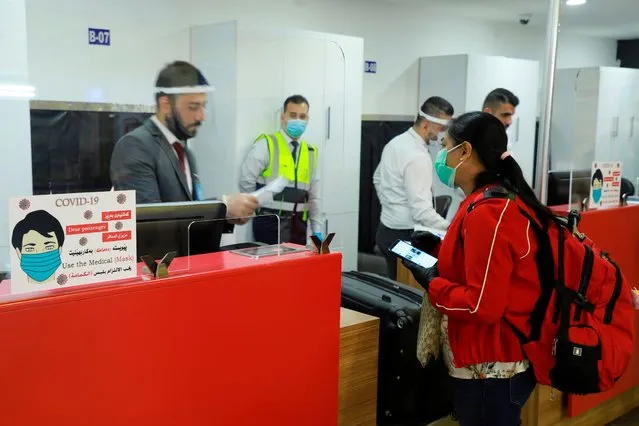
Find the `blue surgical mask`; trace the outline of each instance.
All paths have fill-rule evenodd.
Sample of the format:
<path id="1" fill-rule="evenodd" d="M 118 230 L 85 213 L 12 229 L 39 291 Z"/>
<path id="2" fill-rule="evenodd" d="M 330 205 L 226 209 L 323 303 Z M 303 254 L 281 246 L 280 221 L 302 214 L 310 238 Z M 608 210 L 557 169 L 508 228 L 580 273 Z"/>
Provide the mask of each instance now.
<path id="1" fill-rule="evenodd" d="M 58 249 L 42 253 L 34 254 L 22 254 L 20 259 L 21 269 L 33 280 L 39 282 L 45 281 L 52 276 L 61 264 L 60 250 Z"/>
<path id="2" fill-rule="evenodd" d="M 290 137 L 296 139 L 302 136 L 306 129 L 307 124 L 305 120 L 295 119 L 289 119 L 287 123 L 286 132 Z"/>
<path id="3" fill-rule="evenodd" d="M 451 188 L 455 188 L 455 176 L 457 168 L 464 162 L 462 161 L 454 168 L 447 165 L 447 154 L 452 151 L 460 147 L 461 144 L 449 150 L 443 149 L 438 152 L 434 165 L 436 174 L 443 184 Z"/>
<path id="4" fill-rule="evenodd" d="M 593 201 L 598 204 L 601 199 L 602 193 L 602 189 L 593 189 L 592 191 Z"/>

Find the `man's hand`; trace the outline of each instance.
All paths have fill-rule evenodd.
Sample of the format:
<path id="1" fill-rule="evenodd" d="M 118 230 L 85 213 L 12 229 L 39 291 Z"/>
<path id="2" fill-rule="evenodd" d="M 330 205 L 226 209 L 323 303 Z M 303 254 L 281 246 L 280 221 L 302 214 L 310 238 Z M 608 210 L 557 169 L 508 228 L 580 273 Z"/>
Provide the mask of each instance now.
<path id="1" fill-rule="evenodd" d="M 411 245 L 416 248 L 427 253 L 428 255 L 432 254 L 437 247 L 441 242 L 441 238 L 428 231 L 415 231 L 411 236 L 410 241 Z"/>
<path id="2" fill-rule="evenodd" d="M 249 194 L 240 193 L 240 194 L 223 195 L 222 200 L 227 206 L 227 217 L 232 218 L 245 218 L 253 215 L 255 211 L 259 206 L 257 198 Z"/>

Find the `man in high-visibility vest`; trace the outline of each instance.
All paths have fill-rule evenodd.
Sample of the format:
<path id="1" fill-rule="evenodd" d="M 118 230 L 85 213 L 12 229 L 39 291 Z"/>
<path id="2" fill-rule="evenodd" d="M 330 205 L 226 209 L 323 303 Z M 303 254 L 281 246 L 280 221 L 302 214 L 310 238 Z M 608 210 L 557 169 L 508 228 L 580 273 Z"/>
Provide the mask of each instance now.
<path id="1" fill-rule="evenodd" d="M 301 139 L 306 129 L 309 118 L 309 101 L 301 95 L 294 95 L 285 100 L 281 117 L 281 130 L 272 134 L 264 134 L 258 137 L 241 167 L 239 186 L 242 192 L 251 193 L 267 185 L 282 176 L 290 182 L 282 192 L 273 195 L 273 201 L 261 206 L 258 215 L 276 214 L 280 217 L 279 235 L 277 220 L 273 217 L 256 217 L 253 221 L 253 234 L 256 241 L 274 245 L 280 242 L 290 242 L 303 245 L 307 243 L 309 221 L 312 233 L 322 239 L 323 226 L 319 204 L 318 149 Z"/>

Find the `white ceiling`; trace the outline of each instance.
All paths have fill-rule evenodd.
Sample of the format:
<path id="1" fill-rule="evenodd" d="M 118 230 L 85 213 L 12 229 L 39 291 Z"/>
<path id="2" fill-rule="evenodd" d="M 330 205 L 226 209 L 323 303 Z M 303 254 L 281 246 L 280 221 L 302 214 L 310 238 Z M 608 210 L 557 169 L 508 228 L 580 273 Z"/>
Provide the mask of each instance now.
<path id="1" fill-rule="evenodd" d="M 428 9 L 452 15 L 451 18 L 476 19 L 487 21 L 517 23 L 519 15 L 529 13 L 533 15 L 530 26 L 545 27 L 550 0 L 305 0 L 311 2 L 321 2 L 342 1 L 384 4 L 392 4 L 416 7 L 420 13 L 424 13 L 424 21 L 428 23 Z M 587 0 L 586 5 L 576 6 L 565 6 L 565 0 L 561 0 L 562 4 L 560 23 L 562 30 L 597 36 L 620 39 L 629 38 L 639 38 L 639 0 Z"/>
<path id="2" fill-rule="evenodd" d="M 584 33 L 592 35 L 619 38 L 628 38 L 639 37 L 639 0 L 588 0 L 585 5 L 577 6 L 566 6 L 562 0 L 560 20 L 561 28 L 567 31 Z M 473 17 L 497 21 L 516 22 L 520 14 L 527 13 L 533 13 L 533 18 L 529 25 L 545 26 L 550 5 L 550 0 L 423 0 L 424 3 L 433 3 L 455 8 L 458 13 L 464 14 L 466 18 Z"/>

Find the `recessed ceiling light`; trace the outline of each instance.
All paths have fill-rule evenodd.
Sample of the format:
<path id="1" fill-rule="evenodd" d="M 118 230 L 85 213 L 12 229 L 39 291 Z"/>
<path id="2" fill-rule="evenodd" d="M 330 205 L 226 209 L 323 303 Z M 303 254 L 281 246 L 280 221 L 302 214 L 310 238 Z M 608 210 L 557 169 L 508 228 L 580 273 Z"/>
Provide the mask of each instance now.
<path id="1" fill-rule="evenodd" d="M 585 4 L 587 0 L 567 0 L 566 3 L 566 5 L 571 6 L 576 6 Z"/>

